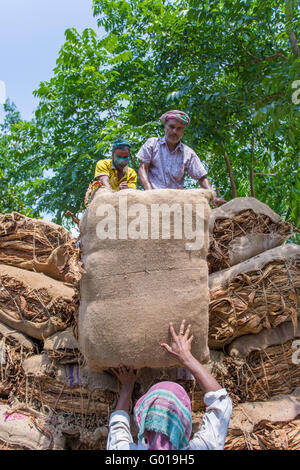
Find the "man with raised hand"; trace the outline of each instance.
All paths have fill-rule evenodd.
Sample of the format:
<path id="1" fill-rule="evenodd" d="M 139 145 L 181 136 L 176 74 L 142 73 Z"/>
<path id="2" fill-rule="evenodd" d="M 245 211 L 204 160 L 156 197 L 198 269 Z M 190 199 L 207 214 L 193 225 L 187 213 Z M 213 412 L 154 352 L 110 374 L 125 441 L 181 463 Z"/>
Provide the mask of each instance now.
<path id="1" fill-rule="evenodd" d="M 192 408 L 190 399 L 183 387 L 174 382 L 164 381 L 154 384 L 136 403 L 133 409 L 133 416 L 138 429 L 138 441 L 136 445 L 133 440 L 129 413 L 134 384 L 139 372 L 123 366 L 113 371 L 121 383 L 121 389 L 115 412 L 111 414 L 109 422 L 109 432 L 106 450 L 223 450 L 232 411 L 232 401 L 228 393 L 209 372 L 191 353 L 191 345 L 194 337 L 190 336 L 191 326 L 190 324 L 185 331 L 185 320 L 182 320 L 178 336 L 174 329 L 173 323 L 169 324 L 172 341 L 171 346 L 162 342 L 161 346 L 171 355 L 176 357 L 179 362 L 193 374 L 197 383 L 204 393 L 204 401 L 206 408 L 201 427 L 192 437 Z"/>
<path id="2" fill-rule="evenodd" d="M 190 124 L 190 119 L 185 112 L 177 110 L 170 110 L 162 115 L 160 118 L 164 126 L 165 136 L 161 137 L 148 139 L 138 152 L 137 157 L 141 163 L 139 169 L 139 176 L 141 184 L 145 190 L 165 188 L 176 189 L 184 189 L 185 173 L 198 182 L 203 189 L 213 189 L 207 177 L 207 173 L 197 154 L 189 147 L 181 142 L 182 137 L 186 126 Z M 223 198 L 217 197 L 211 202 L 215 207 L 226 202 Z"/>

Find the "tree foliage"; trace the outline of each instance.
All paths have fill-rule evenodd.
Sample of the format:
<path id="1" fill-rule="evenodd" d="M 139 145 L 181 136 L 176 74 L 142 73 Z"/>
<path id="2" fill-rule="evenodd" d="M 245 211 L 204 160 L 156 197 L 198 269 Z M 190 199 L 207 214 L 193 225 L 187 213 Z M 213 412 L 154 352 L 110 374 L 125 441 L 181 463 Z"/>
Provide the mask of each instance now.
<path id="1" fill-rule="evenodd" d="M 208 169 L 210 181 L 227 200 L 235 196 L 254 196 L 268 204 L 283 217 L 296 224 L 300 223 L 299 202 L 299 120 L 300 100 L 295 99 L 295 84 L 300 77 L 300 53 L 296 35 L 299 28 L 300 9 L 295 0 L 223 0 L 172 0 L 94 0 L 94 14 L 107 33 L 101 38 L 90 28 L 79 34 L 74 28 L 66 31 L 66 40 L 60 51 L 52 78 L 47 82 L 42 82 L 34 94 L 40 99 L 34 122 L 28 123 L 13 123 L 11 132 L 19 143 L 18 149 L 9 148 L 10 160 L 22 166 L 26 180 L 26 204 L 32 204 L 36 211 L 53 212 L 56 222 L 65 223 L 64 214 L 67 209 L 77 213 L 81 208 L 88 183 L 92 180 L 96 161 L 108 157 L 113 139 L 122 135 L 133 142 L 133 165 L 137 170 L 138 164 L 134 154 L 148 137 L 164 134 L 158 117 L 169 108 L 183 109 L 191 116 L 191 123 L 184 133 L 184 141 L 194 148 Z M 194 185 L 193 181 L 187 180 L 187 187 Z M 2 135 L 1 147 L 7 137 Z"/>

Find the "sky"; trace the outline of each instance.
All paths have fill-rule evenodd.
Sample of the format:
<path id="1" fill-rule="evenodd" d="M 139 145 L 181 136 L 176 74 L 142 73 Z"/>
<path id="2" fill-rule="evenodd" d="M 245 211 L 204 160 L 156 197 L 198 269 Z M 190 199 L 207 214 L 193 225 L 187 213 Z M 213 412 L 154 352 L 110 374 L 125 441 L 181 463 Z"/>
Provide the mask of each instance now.
<path id="1" fill-rule="evenodd" d="M 96 18 L 93 17 L 92 0 L 0 0 L 0 122 L 3 121 L 4 114 L 2 105 L 7 97 L 14 102 L 21 114 L 22 119 L 31 120 L 38 101 L 32 94 L 33 90 L 37 89 L 41 81 L 49 80 L 53 75 L 53 71 L 59 51 L 65 40 L 64 31 L 74 26 L 80 33 L 86 28 L 93 28 L 99 36 L 103 34 L 103 29 L 98 28 Z M 41 214 L 45 220 L 51 220 L 51 214 Z M 77 231 L 72 229 L 72 235 L 77 236 Z"/>
<path id="2" fill-rule="evenodd" d="M 55 66 L 59 51 L 65 40 L 64 31 L 74 26 L 81 33 L 86 27 L 91 27 L 101 35 L 101 31 L 97 26 L 97 20 L 93 17 L 92 0 L 0 0 L 0 104 L 3 104 L 4 95 L 15 103 L 23 120 L 31 120 L 38 101 L 32 94 L 33 90 L 38 88 L 40 82 L 51 79 L 52 71 Z M 1 105 L 0 118 L 3 121 L 3 109 Z"/>

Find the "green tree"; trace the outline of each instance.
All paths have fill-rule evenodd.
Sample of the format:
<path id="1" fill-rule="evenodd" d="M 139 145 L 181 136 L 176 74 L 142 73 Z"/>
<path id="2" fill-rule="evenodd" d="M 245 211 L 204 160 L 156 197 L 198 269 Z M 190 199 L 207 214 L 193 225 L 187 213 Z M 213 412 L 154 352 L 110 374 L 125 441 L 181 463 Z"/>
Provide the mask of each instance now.
<path id="1" fill-rule="evenodd" d="M 66 31 L 66 40 L 59 53 L 53 76 L 48 82 L 42 82 L 34 94 L 40 101 L 32 123 L 17 122 L 11 125 L 7 155 L 22 172 L 11 172 L 9 181 L 19 184 L 26 182 L 25 201 L 39 212 L 46 211 L 53 213 L 56 222 L 66 224 L 65 211 L 78 212 L 82 206 L 86 189 L 93 177 L 96 160 L 109 157 L 111 144 L 116 136 L 124 136 L 132 142 L 134 154 L 148 137 L 164 133 L 158 117 L 169 108 L 182 108 L 191 116 L 191 123 L 184 134 L 184 141 L 195 149 L 207 168 L 213 184 L 227 200 L 236 196 L 254 196 L 268 204 L 283 217 L 299 224 L 299 105 L 292 100 L 293 84 L 299 78 L 300 66 L 299 49 L 296 34 L 298 30 L 300 11 L 294 0 L 267 0 L 263 3 L 256 0 L 205 0 L 201 2 L 194 0 L 94 0 L 94 14 L 107 33 L 100 39 L 92 29 L 86 29 L 81 35 L 73 28 Z M 138 162 L 133 155 L 132 164 L 137 170 Z M 187 180 L 187 187 L 194 183 Z"/>
<path id="2" fill-rule="evenodd" d="M 26 196 L 29 190 L 31 179 L 35 179 L 39 172 L 37 170 L 37 162 L 32 158 L 30 164 L 26 160 L 29 142 L 28 137 L 28 131 L 31 127 L 30 123 L 23 122 L 15 104 L 8 99 L 4 105 L 4 122 L 0 126 L 0 213 L 7 213 L 15 211 L 31 216 L 37 216 L 38 212 L 33 209 L 32 205 L 32 201 L 26 201 Z"/>

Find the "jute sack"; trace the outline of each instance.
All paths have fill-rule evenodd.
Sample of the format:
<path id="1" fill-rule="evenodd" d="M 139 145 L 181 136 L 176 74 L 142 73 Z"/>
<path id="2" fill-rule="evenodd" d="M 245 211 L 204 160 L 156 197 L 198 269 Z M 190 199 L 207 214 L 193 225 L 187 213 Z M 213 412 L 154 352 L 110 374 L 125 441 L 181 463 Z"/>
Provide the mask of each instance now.
<path id="1" fill-rule="evenodd" d="M 15 446 L 19 448 L 31 450 L 64 450 L 65 444 L 65 439 L 59 431 L 57 430 L 49 423 L 44 415 L 28 408 L 28 406 L 19 406 L 18 409 L 13 409 L 4 403 L 0 403 L 0 441 L 10 446 Z"/>
<path id="2" fill-rule="evenodd" d="M 236 339 L 227 347 L 227 351 L 230 356 L 238 358 L 246 358 L 251 352 L 264 350 L 270 346 L 281 345 L 294 338 L 300 338 L 300 324 L 298 324 L 296 330 L 295 329 L 293 323 L 291 322 L 284 322 L 279 326 L 270 330 L 264 329 L 256 335 L 251 334 L 240 337 Z"/>
<path id="3" fill-rule="evenodd" d="M 11 266 L 0 265 L 0 321 L 14 329 L 24 333 L 31 337 L 38 339 L 42 339 L 46 338 L 54 333 L 67 327 L 72 321 L 75 310 L 75 306 L 72 301 L 73 296 L 75 292 L 74 289 L 41 273 L 36 273 Z"/>
<path id="4" fill-rule="evenodd" d="M 46 405 L 54 410 L 61 410 L 70 413 L 78 413 L 85 415 L 96 413 L 98 415 L 107 418 L 108 413 L 113 410 L 118 397 L 119 385 L 116 377 L 105 372 L 99 373 L 92 371 L 86 366 L 82 366 L 78 364 L 57 365 L 44 354 L 40 355 L 36 355 L 23 361 L 23 370 L 26 377 L 26 386 L 20 388 L 18 394 L 23 400 L 27 395 L 40 402 L 41 406 Z"/>
<path id="5" fill-rule="evenodd" d="M 224 269 L 242 262 L 262 252 L 279 246 L 291 236 L 293 232 L 293 226 L 288 222 L 283 222 L 278 214 L 277 214 L 268 206 L 255 198 L 248 197 L 234 199 L 218 208 L 212 210 L 209 227 L 210 237 L 210 245 L 208 257 L 209 269 L 210 273 Z"/>
<path id="6" fill-rule="evenodd" d="M 300 424 L 300 386 L 292 394 L 286 395 L 278 395 L 266 402 L 243 403 L 234 408 L 228 429 L 224 450 L 299 450 Z"/>
<path id="7" fill-rule="evenodd" d="M 0 396 L 7 397 L 18 389 L 23 376 L 21 363 L 27 358 L 33 355 L 37 349 L 37 347 L 32 340 L 23 334 L 7 326 L 0 322 L 0 367 L 1 371 L 0 380 Z"/>
<path id="8" fill-rule="evenodd" d="M 11 214 L 0 214 L 0 263 L 12 265 L 19 267 L 23 263 L 27 261 L 34 260 L 42 263 L 46 261 L 54 249 L 68 242 L 74 240 L 70 233 L 63 227 L 51 222 L 45 221 L 41 219 L 34 219 L 13 211 Z"/>
<path id="9" fill-rule="evenodd" d="M 300 387 L 298 387 L 290 394 L 281 394 L 273 397 L 266 402 L 261 402 L 243 403 L 235 407 L 228 427 L 229 431 L 238 431 L 243 430 L 248 432 L 252 432 L 255 426 L 262 421 L 278 422 L 288 421 L 294 418 L 300 414 Z"/>
<path id="10" fill-rule="evenodd" d="M 67 328 L 66 330 L 60 331 L 48 338 L 44 342 L 44 350 L 49 358 L 60 364 L 65 364 L 76 363 L 81 361 L 81 355 L 78 349 L 78 345 L 76 340 L 73 334 L 72 328 Z"/>
<path id="11" fill-rule="evenodd" d="M 127 190 L 115 192 L 99 188 L 80 223 L 82 257 L 85 271 L 81 283 L 81 299 L 78 324 L 79 347 L 91 368 L 97 370 L 109 367 L 116 367 L 121 363 L 139 368 L 146 367 L 158 368 L 175 366 L 178 362 L 160 347 L 160 343 L 170 342 L 169 322 L 173 321 L 177 332 L 183 318 L 191 324 L 195 340 L 192 350 L 193 354 L 204 363 L 208 358 L 207 336 L 208 328 L 208 277 L 206 260 L 208 245 L 208 223 L 210 212 L 209 203 L 213 192 L 206 190 L 172 190 L 167 189 L 147 191 Z M 168 221 L 168 211 L 172 205 L 176 215 L 171 215 L 170 232 L 161 226 L 156 232 L 155 211 L 163 204 L 164 212 L 163 223 Z M 110 231 L 110 238 L 104 239 L 102 228 L 104 224 Z M 186 235 L 193 226 L 195 230 L 194 235 Z"/>
<path id="12" fill-rule="evenodd" d="M 209 276 L 210 297 L 209 316 L 209 346 L 214 349 L 222 348 L 225 344 L 229 344 L 236 337 L 251 333 L 257 334 L 264 328 L 274 328 L 286 321 L 292 321 L 295 329 L 297 328 L 297 318 L 300 312 L 299 308 L 300 286 L 300 246 L 293 244 L 285 244 L 287 245 L 269 250 L 226 270 L 215 273 Z"/>

